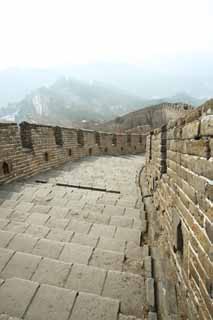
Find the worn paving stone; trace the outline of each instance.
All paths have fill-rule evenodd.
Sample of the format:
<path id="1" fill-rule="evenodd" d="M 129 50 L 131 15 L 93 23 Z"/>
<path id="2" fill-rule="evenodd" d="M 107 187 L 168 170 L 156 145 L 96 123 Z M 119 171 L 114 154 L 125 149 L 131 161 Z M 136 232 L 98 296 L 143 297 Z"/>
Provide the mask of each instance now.
<path id="1" fill-rule="evenodd" d="M 11 208 L 6 208 L 0 207 L 0 218 L 2 219 L 9 218 L 11 214 L 13 211 L 13 209 Z"/>
<path id="2" fill-rule="evenodd" d="M 14 210 L 14 212 L 10 215 L 10 219 L 14 221 L 18 221 L 22 222 L 26 221 L 26 220 L 30 214 L 29 212 L 20 211 L 16 210 Z"/>
<path id="3" fill-rule="evenodd" d="M 26 232 L 24 231 L 28 228 L 29 224 L 21 222 L 13 221 L 11 221 L 5 228 L 5 230 L 16 233 L 21 233 Z"/>
<path id="4" fill-rule="evenodd" d="M 125 240 L 129 241 L 133 241 L 137 244 L 139 245 L 140 243 L 141 232 L 140 231 L 136 229 L 132 229 L 128 228 L 118 227 L 115 234 L 115 239 Z"/>
<path id="5" fill-rule="evenodd" d="M 3 248 L 7 246 L 11 240 L 15 235 L 14 233 L 8 231 L 4 231 L 0 230 L 0 247 Z"/>
<path id="6" fill-rule="evenodd" d="M 75 231 L 73 232 L 88 234 L 89 231 L 91 227 L 91 223 L 82 222 L 77 220 L 71 220 L 71 221 L 68 226 L 67 229 L 68 230 Z"/>
<path id="7" fill-rule="evenodd" d="M 14 253 L 12 250 L 0 248 L 0 272 L 1 272 L 7 263 Z"/>
<path id="8" fill-rule="evenodd" d="M 145 294 L 145 290 L 144 279 L 141 277 L 136 275 L 125 273 L 109 271 L 105 283 L 103 292 L 103 296 L 109 297 L 117 299 L 121 301 L 121 309 L 120 307 L 121 313 L 128 315 L 133 315 L 139 318 L 142 314 L 142 309 L 146 298 Z"/>
<path id="9" fill-rule="evenodd" d="M 43 205 L 34 205 L 31 210 L 32 213 L 36 213 L 47 214 L 50 210 L 52 207 Z M 51 215 L 50 212 L 49 215 Z"/>
<path id="10" fill-rule="evenodd" d="M 112 206 L 108 205 L 104 208 L 103 214 L 105 215 L 112 216 L 120 216 L 124 215 L 125 208 L 120 207 L 116 206 Z"/>
<path id="11" fill-rule="evenodd" d="M 22 317 L 30 302 L 38 286 L 38 284 L 30 281 L 19 279 L 13 278 L 11 279 L 7 279 L 4 284 L 0 287 L 0 313 L 5 313 L 15 317 Z"/>
<path id="12" fill-rule="evenodd" d="M 1 273 L 1 277 L 5 279 L 13 277 L 21 278 L 26 279 L 30 279 L 33 273 L 36 269 L 41 259 L 41 257 L 36 256 L 24 253 L 16 252 L 15 254 L 6 266 Z"/>
<path id="13" fill-rule="evenodd" d="M 133 224 L 133 219 L 128 217 L 118 216 L 112 216 L 110 220 L 110 224 L 113 225 L 121 227 L 127 227 L 131 228 Z"/>
<path id="14" fill-rule="evenodd" d="M 117 252 L 95 249 L 95 251 L 94 251 L 91 259 L 89 264 L 93 266 L 94 266 L 108 270 L 117 270 L 121 271 L 124 259 L 124 255 Z"/>
<path id="15" fill-rule="evenodd" d="M 91 229 L 89 233 L 90 236 L 97 237 L 101 236 L 106 237 L 113 238 L 113 236 L 115 232 L 116 228 L 115 226 L 111 226 L 98 224 L 93 224 Z"/>
<path id="16" fill-rule="evenodd" d="M 31 210 L 33 206 L 33 204 L 29 202 L 30 203 L 22 201 L 16 205 L 16 209 L 19 211 L 21 211 L 26 212 Z"/>
<path id="17" fill-rule="evenodd" d="M 59 258 L 62 261 L 75 263 L 84 264 L 88 264 L 89 259 L 92 253 L 93 249 L 92 247 L 79 245 L 74 243 L 69 243 L 71 244 L 66 244 Z"/>
<path id="18" fill-rule="evenodd" d="M 64 245 L 62 243 L 55 241 L 46 239 L 42 239 L 38 241 L 32 252 L 33 254 L 54 259 L 57 259 Z"/>
<path id="19" fill-rule="evenodd" d="M 73 236 L 74 234 L 74 232 L 69 231 L 65 231 L 60 229 L 53 228 L 55 229 L 51 229 L 50 234 L 49 232 L 46 238 L 50 240 L 52 240 L 64 242 L 69 242 Z"/>
<path id="20" fill-rule="evenodd" d="M 92 247 L 96 247 L 98 240 L 97 236 L 96 238 L 86 234 L 79 233 L 75 233 L 71 241 L 73 243 L 79 244 L 82 245 L 86 245 Z"/>
<path id="21" fill-rule="evenodd" d="M 47 285 L 41 285 L 28 310 L 26 314 L 25 319 L 30 320 L 60 320 L 67 320 L 68 318 L 74 302 L 76 294 L 77 293 L 69 290 Z M 37 314 L 39 309 L 39 315 Z"/>
<path id="22" fill-rule="evenodd" d="M 102 214 L 97 213 L 89 212 L 87 218 L 86 216 L 86 221 L 93 223 L 108 224 L 109 224 L 110 217 L 108 216 L 106 216 Z"/>
<path id="23" fill-rule="evenodd" d="M 9 223 L 10 220 L 6 219 L 1 219 L 0 217 L 0 228 L 1 230 L 5 228 Z"/>
<path id="24" fill-rule="evenodd" d="M 72 312 L 70 320 L 117 320 L 117 318 L 119 307 L 119 301 L 110 299 L 103 298 L 95 295 L 83 293 L 80 293 L 77 299 Z"/>
<path id="25" fill-rule="evenodd" d="M 23 234 L 16 234 L 16 235 L 11 241 L 7 247 L 15 251 L 19 251 L 27 253 L 31 253 L 33 249 L 33 248 L 39 239 L 39 238 L 32 237 L 31 235 Z"/>
<path id="26" fill-rule="evenodd" d="M 66 279 L 71 268 L 71 265 L 69 264 L 54 260 L 48 259 L 49 258 L 44 258 L 40 263 L 37 269 L 32 278 L 32 281 L 34 281 L 38 282 L 42 284 L 47 284 L 62 287 L 64 286 Z"/>
<path id="27" fill-rule="evenodd" d="M 143 320 L 138 318 L 137 318 L 134 316 L 128 316 L 121 314 L 119 314 L 119 319 L 117 320 Z"/>
<path id="28" fill-rule="evenodd" d="M 49 218 L 49 216 L 45 214 L 37 213 L 33 213 L 26 219 L 26 223 L 33 224 L 44 225 L 47 221 Z"/>
<path id="29" fill-rule="evenodd" d="M 58 228 L 65 229 L 67 226 L 69 222 L 69 220 L 67 219 L 60 219 L 52 217 L 47 221 L 46 226 L 50 228 Z"/>
<path id="30" fill-rule="evenodd" d="M 113 251 L 117 252 L 124 253 L 125 247 L 125 242 L 124 240 L 120 240 L 107 238 L 101 237 L 98 244 L 98 248 L 100 249 Z"/>
<path id="31" fill-rule="evenodd" d="M 66 283 L 66 288 L 73 289 L 73 290 L 86 292 L 93 293 L 99 295 L 100 295 L 102 290 L 106 274 L 106 271 L 101 269 L 84 265 L 77 264 L 73 264 L 71 272 Z"/>
<path id="32" fill-rule="evenodd" d="M 52 209 L 47 213 L 52 217 L 56 217 L 54 218 L 62 219 L 66 218 L 66 217 L 70 210 L 68 208 L 58 207 L 52 207 Z"/>
<path id="33" fill-rule="evenodd" d="M 31 224 L 33 225 L 31 225 L 26 229 L 25 233 L 29 234 L 36 237 L 44 237 L 49 233 L 50 229 L 47 227 L 39 225 Z"/>

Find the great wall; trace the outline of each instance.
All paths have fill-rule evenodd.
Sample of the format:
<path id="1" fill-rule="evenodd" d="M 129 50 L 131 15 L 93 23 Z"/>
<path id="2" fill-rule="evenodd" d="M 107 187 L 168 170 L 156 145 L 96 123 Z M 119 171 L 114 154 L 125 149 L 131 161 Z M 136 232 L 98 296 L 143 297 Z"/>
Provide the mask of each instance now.
<path id="1" fill-rule="evenodd" d="M 213 316 L 213 114 L 213 100 L 209 100 L 203 105 L 193 110 L 190 109 L 161 127 L 150 131 L 148 135 L 136 134 L 115 134 L 23 123 L 19 127 L 15 124 L 0 124 L 0 292 L 0 319 L 59 320 L 157 320 L 211 320 Z"/>

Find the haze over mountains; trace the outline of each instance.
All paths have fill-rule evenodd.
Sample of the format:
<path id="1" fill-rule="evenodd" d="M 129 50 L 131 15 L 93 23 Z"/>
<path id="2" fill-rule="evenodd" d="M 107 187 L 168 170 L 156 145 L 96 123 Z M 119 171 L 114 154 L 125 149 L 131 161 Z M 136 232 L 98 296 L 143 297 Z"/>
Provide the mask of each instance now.
<path id="1" fill-rule="evenodd" d="M 201 56 L 193 61 L 186 59 L 187 69 L 184 71 L 184 60 L 181 60 L 181 65 L 176 64 L 175 69 L 171 61 L 167 61 L 167 69 L 170 65 L 170 70 L 164 70 L 163 61 L 154 65 L 149 65 L 137 66 L 132 64 L 116 63 L 97 63 L 56 68 L 54 69 L 11 69 L 0 71 L 0 117 L 6 120 L 12 120 L 19 121 L 26 120 L 45 121 L 45 117 L 51 122 L 58 122 L 61 124 L 72 125 L 74 121 L 90 120 L 99 121 L 109 120 L 124 114 L 147 106 L 164 102 L 182 102 L 191 104 L 195 106 L 200 104 L 211 96 L 213 89 L 213 63 L 211 57 L 206 56 L 201 63 Z"/>

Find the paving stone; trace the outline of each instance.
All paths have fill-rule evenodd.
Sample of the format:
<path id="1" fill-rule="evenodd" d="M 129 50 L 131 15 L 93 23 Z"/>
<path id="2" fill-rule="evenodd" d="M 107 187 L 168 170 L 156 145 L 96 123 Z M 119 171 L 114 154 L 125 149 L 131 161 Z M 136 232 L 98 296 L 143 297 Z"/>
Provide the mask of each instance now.
<path id="1" fill-rule="evenodd" d="M 4 284 L 0 287 L 0 313 L 5 313 L 11 315 L 9 316 L 22 317 L 30 302 L 38 286 L 38 284 L 30 281 L 19 279 L 13 278 L 11 279 L 7 279 Z"/>
<path id="2" fill-rule="evenodd" d="M 12 250 L 0 248 L 0 272 L 1 272 L 7 263 L 14 253 Z"/>
<path id="3" fill-rule="evenodd" d="M 52 217 L 47 221 L 46 226 L 50 228 L 58 228 L 65 229 L 67 226 L 69 222 L 69 220 L 67 219 L 60 219 Z"/>
<path id="4" fill-rule="evenodd" d="M 103 292 L 103 296 L 109 297 L 120 300 L 121 302 L 120 312 L 129 315 L 133 315 L 139 318 L 142 314 L 142 309 L 145 302 L 145 290 L 144 279 L 141 277 L 136 275 L 125 273 L 126 272 L 120 273 L 122 272 L 109 271 L 105 283 Z"/>
<path id="5" fill-rule="evenodd" d="M 103 213 L 104 215 L 113 216 L 120 216 L 124 215 L 125 208 L 120 207 L 116 206 L 111 206 L 107 205 L 104 209 Z"/>
<path id="6" fill-rule="evenodd" d="M 14 221 L 18 221 L 23 222 L 27 219 L 30 214 L 29 212 L 25 212 L 16 210 L 13 210 L 15 211 L 11 214 L 10 219 Z"/>
<path id="7" fill-rule="evenodd" d="M 133 219 L 131 218 L 120 216 L 112 216 L 110 220 L 110 224 L 113 225 L 121 227 L 129 227 L 131 228 L 133 224 Z"/>
<path id="8" fill-rule="evenodd" d="M 121 314 L 119 314 L 119 319 L 117 320 L 143 320 L 138 318 L 137 318 L 134 316 L 128 316 Z"/>
<path id="9" fill-rule="evenodd" d="M 64 245 L 62 243 L 55 241 L 46 239 L 42 239 L 38 241 L 32 252 L 33 254 L 54 259 L 56 259 L 59 257 L 60 253 L 61 252 Z"/>
<path id="10" fill-rule="evenodd" d="M 29 224 L 21 222 L 13 221 L 9 223 L 5 228 L 5 230 L 16 233 L 21 233 L 26 232 L 24 231 L 28 228 Z"/>
<path id="11" fill-rule="evenodd" d="M 26 223 L 33 224 L 44 225 L 46 223 L 50 216 L 49 216 L 45 214 L 36 213 L 32 213 L 26 220 Z"/>
<path id="12" fill-rule="evenodd" d="M 115 232 L 116 228 L 115 226 L 111 226 L 98 224 L 93 224 L 91 230 L 90 229 L 89 235 L 95 237 L 100 237 L 98 236 L 113 238 L 113 236 Z"/>
<path id="13" fill-rule="evenodd" d="M 10 220 L 6 219 L 1 219 L 0 217 L 0 229 L 3 229 L 9 224 Z"/>
<path id="14" fill-rule="evenodd" d="M 16 234 L 6 231 L 4 231 L 0 230 L 0 247 L 3 248 L 7 246 L 11 240 L 15 235 Z"/>
<path id="15" fill-rule="evenodd" d="M 2 219 L 9 218 L 11 214 L 13 211 L 13 209 L 12 208 L 8 208 L 0 207 L 0 218 Z"/>
<path id="16" fill-rule="evenodd" d="M 140 219 L 140 209 L 128 208 L 126 208 L 125 212 L 125 216 L 130 216 L 135 218 Z"/>
<path id="17" fill-rule="evenodd" d="M 96 238 L 86 234 L 79 233 L 75 233 L 71 241 L 73 243 L 79 244 L 82 245 L 86 245 L 92 247 L 96 247 L 98 240 L 97 236 Z"/>
<path id="18" fill-rule="evenodd" d="M 74 302 L 76 294 L 77 293 L 66 289 L 59 288 L 47 285 L 42 285 L 39 289 L 30 306 L 26 314 L 25 319 L 30 320 L 60 320 L 67 320 L 68 318 Z M 37 314 L 39 309 L 39 315 Z"/>
<path id="19" fill-rule="evenodd" d="M 146 296 L 147 304 L 149 308 L 149 310 L 153 310 L 155 306 L 155 296 L 154 283 L 154 279 L 152 278 L 147 278 L 145 284 L 146 282 Z"/>
<path id="20" fill-rule="evenodd" d="M 98 248 L 100 249 L 113 251 L 117 252 L 124 253 L 125 247 L 125 241 L 123 240 L 119 240 L 115 239 L 105 238 L 101 237 L 98 244 Z"/>
<path id="21" fill-rule="evenodd" d="M 31 210 L 32 213 L 38 213 L 47 214 L 50 210 L 52 207 L 45 205 L 47 206 L 43 205 L 34 205 Z M 51 215 L 50 212 L 49 215 Z"/>
<path id="22" fill-rule="evenodd" d="M 79 264 L 74 264 L 71 271 L 66 284 L 66 288 L 69 288 L 78 291 L 80 291 L 92 293 L 100 295 L 102 290 L 106 274 L 106 271 L 105 271 L 101 269 Z"/>
<path id="23" fill-rule="evenodd" d="M 63 287 L 65 283 L 65 281 L 71 268 L 71 265 L 69 264 L 58 261 L 45 258 L 40 262 L 40 263 L 37 269 L 32 278 L 32 280 L 43 284 L 47 284 L 56 286 Z"/>
<path id="24" fill-rule="evenodd" d="M 70 320 L 117 320 L 117 318 L 119 307 L 119 301 L 110 299 L 103 298 L 96 295 L 84 293 L 80 293 L 77 299 L 72 312 Z"/>
<path id="25" fill-rule="evenodd" d="M 91 224 L 89 223 L 83 222 L 76 220 L 72 220 L 69 224 L 67 228 L 67 230 L 69 230 L 79 233 L 89 234 L 88 233 L 91 227 Z"/>
<path id="26" fill-rule="evenodd" d="M 49 212 L 48 214 L 52 217 L 54 217 L 60 219 L 64 219 L 67 215 L 69 213 L 70 209 L 61 207 L 52 207 L 52 208 Z"/>
<path id="27" fill-rule="evenodd" d="M 17 234 L 11 241 L 7 248 L 9 248 L 15 251 L 19 251 L 23 252 L 28 253 L 32 252 L 33 248 L 37 242 L 39 238 L 32 237 L 31 235 L 23 234 Z"/>
<path id="28" fill-rule="evenodd" d="M 94 266 L 108 270 L 117 270 L 121 271 L 124 259 L 124 255 L 117 252 L 101 250 L 99 249 L 95 249 L 95 251 L 94 251 L 91 259 L 89 264 L 93 266 Z"/>
<path id="29" fill-rule="evenodd" d="M 36 269 L 41 259 L 41 257 L 36 256 L 24 253 L 16 252 L 15 254 L 1 273 L 1 277 L 5 279 L 8 278 L 15 277 L 19 278 L 30 279 L 33 273 Z"/>
<path id="30" fill-rule="evenodd" d="M 129 241 L 133 241 L 137 244 L 140 245 L 140 241 L 141 233 L 139 230 L 135 229 L 126 228 L 118 227 L 115 234 L 115 239 L 125 240 Z"/>
<path id="31" fill-rule="evenodd" d="M 51 230 L 49 234 L 48 234 L 46 238 L 52 240 L 65 242 L 69 242 L 71 238 L 72 238 L 74 233 L 70 231 L 66 231 L 59 229 L 54 228 L 54 229 Z"/>
<path id="32" fill-rule="evenodd" d="M 50 229 L 47 227 L 39 225 L 31 224 L 27 229 L 25 232 L 25 233 L 30 234 L 33 236 L 38 237 L 44 237 L 49 233 Z"/>
<path id="33" fill-rule="evenodd" d="M 19 211 L 21 211 L 26 212 L 31 210 L 33 206 L 33 204 L 29 202 L 24 202 L 22 201 L 16 205 L 16 209 Z"/>
<path id="34" fill-rule="evenodd" d="M 92 247 L 79 245 L 74 243 L 69 243 L 71 244 L 66 244 L 59 258 L 62 261 L 74 263 L 84 264 L 88 264 L 89 259 L 92 253 L 93 249 Z"/>
<path id="35" fill-rule="evenodd" d="M 89 222 L 96 223 L 105 224 L 109 224 L 110 217 L 102 214 L 97 213 L 89 212 L 87 217 L 86 218 L 87 221 Z"/>
<path id="36" fill-rule="evenodd" d="M 5 200 L 1 205 L 2 208 L 15 208 L 17 204 L 17 201 L 13 200 Z"/>

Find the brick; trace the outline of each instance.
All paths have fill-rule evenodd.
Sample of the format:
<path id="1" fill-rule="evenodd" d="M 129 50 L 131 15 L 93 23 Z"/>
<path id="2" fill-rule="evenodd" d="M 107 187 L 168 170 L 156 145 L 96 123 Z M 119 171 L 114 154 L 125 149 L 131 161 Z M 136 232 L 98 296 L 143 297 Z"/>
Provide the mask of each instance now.
<path id="1" fill-rule="evenodd" d="M 213 121 L 212 117 L 208 116 L 201 118 L 201 125 L 200 132 L 201 136 L 213 136 Z"/>

